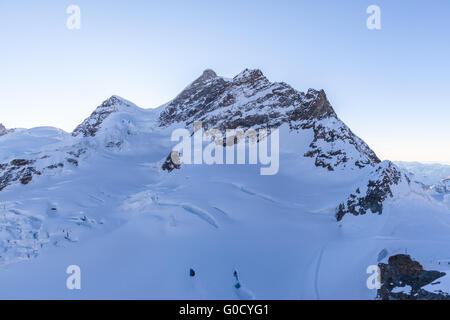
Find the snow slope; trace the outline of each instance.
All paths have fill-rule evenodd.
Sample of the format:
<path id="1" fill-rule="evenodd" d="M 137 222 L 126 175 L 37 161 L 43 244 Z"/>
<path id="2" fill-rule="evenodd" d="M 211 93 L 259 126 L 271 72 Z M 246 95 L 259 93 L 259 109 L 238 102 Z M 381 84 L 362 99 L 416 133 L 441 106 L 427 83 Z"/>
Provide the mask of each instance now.
<path id="1" fill-rule="evenodd" d="M 174 100 L 156 109 L 142 109 L 116 95 L 107 100 L 71 134 L 52 128 L 17 130 L 0 137 L 1 163 L 0 182 L 5 183 L 0 195 L 0 298 L 106 299 L 375 299 L 377 291 L 366 287 L 367 267 L 386 260 L 389 255 L 407 252 L 426 267 L 438 269 L 437 261 L 449 258 L 450 212 L 388 162 L 381 163 L 371 149 L 339 120 L 321 91 L 310 91 L 309 96 L 292 90 L 285 84 L 272 84 L 258 72 L 247 70 L 233 79 L 225 79 L 208 70 Z M 174 128 L 185 127 L 192 130 L 192 120 L 198 119 L 222 129 L 234 121 L 236 109 L 241 111 L 239 128 L 261 128 L 268 120 L 254 115 L 274 114 L 269 128 L 280 128 L 280 169 L 277 175 L 260 176 L 260 165 L 184 165 L 170 172 L 163 170 L 162 165 L 175 143 L 169 139 Z M 65 269 L 70 265 L 80 265 L 82 274 L 82 290 L 67 290 Z M 341 203 L 347 209 L 338 222 L 336 214 Z M 235 270 L 239 276 L 240 286 L 236 286 Z M 35 161 L 21 166 L 19 160 Z M 280 85 L 287 94 L 278 94 Z M 195 272 L 195 278 L 189 275 L 191 267 Z M 443 291 L 450 292 L 444 281 Z M 388 254 L 379 260 L 381 251 Z M 220 104 L 228 96 L 228 103 Z M 373 211 L 381 205 L 381 212 Z"/>

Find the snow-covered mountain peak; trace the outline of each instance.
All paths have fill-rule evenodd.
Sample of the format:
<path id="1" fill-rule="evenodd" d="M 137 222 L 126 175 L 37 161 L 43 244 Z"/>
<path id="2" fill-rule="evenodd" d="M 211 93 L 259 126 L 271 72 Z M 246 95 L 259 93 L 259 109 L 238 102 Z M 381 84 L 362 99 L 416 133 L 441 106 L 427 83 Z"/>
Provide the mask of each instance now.
<path id="1" fill-rule="evenodd" d="M 298 91 L 287 84 L 282 82 L 270 82 L 260 70 L 252 70 L 246 69 L 232 79 L 217 77 L 210 78 L 201 81 L 197 80 L 180 93 L 174 100 L 163 106 L 159 118 L 160 127 L 167 127 L 173 125 L 191 128 L 194 121 L 202 121 L 204 128 L 215 128 L 223 131 L 227 129 L 245 129 L 278 128 L 284 125 L 301 134 L 308 134 L 304 131 L 313 131 L 314 139 L 310 141 L 308 149 L 304 151 L 304 155 L 315 159 L 316 165 L 332 171 L 337 167 L 350 165 L 361 169 L 367 165 L 376 165 L 380 161 L 373 151 L 359 138 L 338 118 L 327 97 L 324 90 L 309 89 L 306 93 Z"/>
<path id="2" fill-rule="evenodd" d="M 120 111 L 129 111 L 138 108 L 135 104 L 127 100 L 115 95 L 113 95 L 94 110 L 94 112 L 86 119 L 73 131 L 72 136 L 78 136 L 91 137 L 95 136 L 97 132 L 100 128 L 104 120 L 110 116 L 113 113 Z"/>
<path id="3" fill-rule="evenodd" d="M 309 89 L 307 93 L 300 92 L 285 83 L 270 82 L 259 69 L 246 69 L 232 79 L 220 78 L 211 70 L 205 71 L 201 77 L 196 80 L 185 89 L 173 100 L 165 106 L 160 116 L 160 126 L 168 126 L 175 123 L 184 123 L 188 125 L 197 120 L 203 121 L 205 125 L 221 129 L 228 128 L 253 128 L 262 127 L 275 128 L 285 123 L 293 124 L 298 121 L 323 119 L 329 117 L 337 117 L 323 90 Z"/>

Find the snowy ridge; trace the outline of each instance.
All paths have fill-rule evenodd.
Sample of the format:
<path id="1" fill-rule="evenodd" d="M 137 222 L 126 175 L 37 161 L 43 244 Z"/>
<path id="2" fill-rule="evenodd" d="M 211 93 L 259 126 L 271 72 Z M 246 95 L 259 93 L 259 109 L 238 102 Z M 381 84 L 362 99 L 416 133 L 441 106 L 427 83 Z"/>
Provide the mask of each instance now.
<path id="1" fill-rule="evenodd" d="M 121 111 L 127 112 L 127 109 L 138 108 L 137 106 L 126 100 L 115 95 L 104 101 L 101 105 L 97 107 L 93 113 L 86 119 L 73 131 L 72 135 L 76 137 L 77 136 L 91 137 L 95 136 L 97 132 L 100 128 L 104 120 L 110 116 L 111 114 L 116 112 Z"/>

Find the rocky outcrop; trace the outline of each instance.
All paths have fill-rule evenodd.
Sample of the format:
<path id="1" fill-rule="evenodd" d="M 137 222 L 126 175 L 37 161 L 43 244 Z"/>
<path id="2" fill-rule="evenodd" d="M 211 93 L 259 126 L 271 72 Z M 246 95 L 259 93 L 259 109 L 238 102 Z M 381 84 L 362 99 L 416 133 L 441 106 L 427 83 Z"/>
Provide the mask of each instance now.
<path id="1" fill-rule="evenodd" d="M 3 126 L 4 125 L 0 123 L 0 136 L 5 135 L 7 133 L 7 129 Z"/>
<path id="2" fill-rule="evenodd" d="M 298 92 L 285 83 L 272 83 L 264 76 L 260 70 L 251 70 L 247 69 L 232 79 L 226 79 L 218 76 L 211 70 L 206 70 L 201 77 L 196 80 L 167 105 L 160 116 L 160 125 L 165 126 L 184 121 L 187 127 L 195 121 L 202 121 L 205 128 L 213 128 L 222 129 L 275 128 L 284 123 L 294 123 L 301 120 L 315 120 L 330 117 L 337 117 L 323 90 L 317 91 L 310 88 L 307 93 Z"/>
<path id="3" fill-rule="evenodd" d="M 64 163 L 55 161 L 60 157 L 53 158 L 47 155 L 43 155 L 34 159 L 14 159 L 6 163 L 0 164 L 0 191 L 4 190 L 7 187 L 16 183 L 20 183 L 25 185 L 31 182 L 35 176 L 45 175 L 47 172 L 64 168 L 66 163 L 74 166 L 78 166 L 80 157 L 86 153 L 86 149 L 78 146 L 71 151 L 67 151 Z"/>
<path id="4" fill-rule="evenodd" d="M 167 171 L 170 173 L 171 172 L 176 169 L 180 169 L 181 167 L 179 159 L 180 157 L 178 152 L 174 151 L 172 151 L 169 155 L 164 162 L 162 166 L 162 170 Z M 173 159 L 178 159 L 178 161 L 175 161 L 174 163 Z"/>
<path id="5" fill-rule="evenodd" d="M 376 165 L 380 161 L 373 151 L 346 126 L 343 122 L 339 120 L 324 91 L 320 90 L 309 89 L 306 93 L 297 91 L 285 83 L 271 83 L 260 70 L 251 70 L 247 69 L 232 79 L 227 79 L 216 75 L 214 71 L 208 69 L 173 100 L 164 107 L 159 119 L 160 126 L 164 127 L 178 123 L 190 128 L 195 121 L 202 121 L 204 129 L 213 128 L 223 131 L 227 129 L 266 129 L 277 128 L 284 124 L 288 125 L 291 130 L 313 130 L 314 138 L 310 145 L 310 149 L 305 151 L 305 156 L 314 158 L 316 166 L 323 167 L 331 171 L 338 167 L 344 167 L 350 165 L 360 168 L 370 165 Z M 343 149 L 336 142 L 350 145 L 353 150 Z"/>
<path id="6" fill-rule="evenodd" d="M 8 163 L 0 164 L 0 192 L 9 185 L 15 182 L 19 182 L 24 185 L 29 183 L 33 179 L 33 175 L 41 175 L 41 172 L 36 169 L 33 165 L 35 162 L 35 160 L 18 159 L 14 159 Z"/>
<path id="7" fill-rule="evenodd" d="M 3 136 L 15 130 L 12 129 L 6 129 L 6 127 L 2 124 L 0 122 L 0 136 Z"/>
<path id="8" fill-rule="evenodd" d="M 389 257 L 387 264 L 383 263 L 379 263 L 381 288 L 377 291 L 377 298 L 383 300 L 450 300 L 450 296 L 446 293 L 434 293 L 424 290 L 423 287 L 446 275 L 445 273 L 437 271 L 426 271 L 419 262 L 412 260 L 410 256 L 405 254 L 400 254 Z"/>
<path id="9" fill-rule="evenodd" d="M 314 132 L 314 138 L 310 145 L 310 150 L 305 153 L 304 156 L 314 158 L 316 166 L 326 168 L 331 172 L 337 167 L 342 166 L 346 167 L 347 165 L 354 166 L 358 168 L 363 168 L 367 166 L 372 166 L 381 162 L 373 151 L 369 148 L 367 144 L 358 137 L 346 126 L 336 119 L 334 124 L 338 124 L 338 126 L 330 126 L 319 122 L 311 121 L 304 122 L 299 125 L 303 129 L 307 129 L 311 128 Z M 345 142 L 352 146 L 357 152 L 357 157 L 349 157 L 348 153 L 335 144 L 338 142 Z"/>
<path id="10" fill-rule="evenodd" d="M 385 161 L 379 165 L 371 174 L 371 179 L 369 179 L 366 185 L 359 188 L 353 193 L 349 195 L 346 201 L 340 204 L 337 209 L 336 217 L 338 221 L 342 220 L 345 214 L 360 215 L 366 214 L 369 210 L 373 213 L 382 214 L 383 210 L 383 202 L 389 197 L 393 197 L 393 192 L 392 188 L 400 183 L 403 179 L 408 183 L 410 182 L 406 176 L 390 161 Z"/>

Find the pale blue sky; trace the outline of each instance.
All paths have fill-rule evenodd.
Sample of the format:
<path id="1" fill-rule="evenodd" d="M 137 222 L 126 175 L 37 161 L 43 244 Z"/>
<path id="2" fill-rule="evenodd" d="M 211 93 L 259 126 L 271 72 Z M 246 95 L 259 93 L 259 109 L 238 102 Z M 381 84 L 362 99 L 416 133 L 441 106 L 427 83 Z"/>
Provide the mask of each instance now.
<path id="1" fill-rule="evenodd" d="M 0 121 L 8 127 L 28 127 L 51 125 L 70 131 L 87 116 L 107 97 L 117 94 L 145 108 L 158 106 L 171 99 L 206 68 L 212 68 L 220 75 L 232 77 L 246 67 L 260 68 L 271 81 L 285 81 L 297 89 L 323 88 L 340 117 L 384 159 L 450 162 L 450 61 L 450 1 L 399 0 L 309 1 L 245 1 L 194 1 L 18 0 L 0 0 Z M 366 27 L 366 8 L 372 4 L 380 5 L 382 30 L 369 31 Z M 68 30 L 66 9 L 71 3 L 81 7 L 81 30 Z"/>

